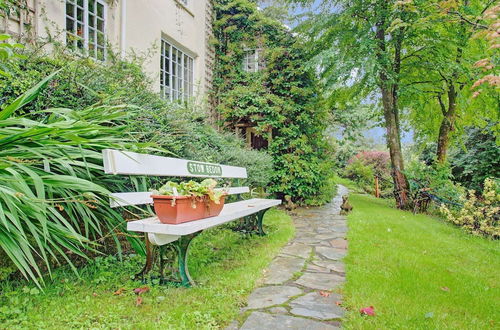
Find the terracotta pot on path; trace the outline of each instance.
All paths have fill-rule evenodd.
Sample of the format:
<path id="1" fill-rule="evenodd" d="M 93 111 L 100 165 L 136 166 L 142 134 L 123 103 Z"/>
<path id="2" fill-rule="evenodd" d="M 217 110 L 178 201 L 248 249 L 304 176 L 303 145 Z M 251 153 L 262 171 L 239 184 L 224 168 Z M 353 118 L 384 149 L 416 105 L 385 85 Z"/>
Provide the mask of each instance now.
<path id="1" fill-rule="evenodd" d="M 224 205 L 225 196 L 222 196 L 219 205 L 207 198 L 199 199 L 195 199 L 189 196 L 176 196 L 154 195 L 150 195 L 153 199 L 155 212 L 161 222 L 165 224 L 178 224 L 182 223 L 219 215 Z"/>

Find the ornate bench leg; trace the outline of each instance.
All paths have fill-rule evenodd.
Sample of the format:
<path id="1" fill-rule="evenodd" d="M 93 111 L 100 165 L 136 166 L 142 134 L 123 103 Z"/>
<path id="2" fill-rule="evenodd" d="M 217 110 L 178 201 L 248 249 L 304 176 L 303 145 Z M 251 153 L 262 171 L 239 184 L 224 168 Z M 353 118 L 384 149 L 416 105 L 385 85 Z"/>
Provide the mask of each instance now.
<path id="1" fill-rule="evenodd" d="M 263 229 L 263 220 L 265 213 L 270 209 L 264 209 L 266 210 L 262 210 L 257 213 L 257 225 L 258 235 L 262 236 L 266 235 L 266 234 Z"/>
<path id="2" fill-rule="evenodd" d="M 145 278 L 145 274 L 146 275 L 152 270 L 154 263 L 156 249 L 155 248 L 149 241 L 149 240 L 146 234 L 146 263 L 142 270 L 134 276 L 136 280 L 140 279 L 144 282 Z"/>
<path id="3" fill-rule="evenodd" d="M 200 234 L 201 231 L 188 235 L 180 237 L 177 241 L 173 242 L 177 250 L 178 260 L 179 273 L 181 280 L 181 285 L 187 287 L 194 285 L 194 281 L 190 278 L 188 267 L 188 254 L 189 246 L 193 238 Z"/>

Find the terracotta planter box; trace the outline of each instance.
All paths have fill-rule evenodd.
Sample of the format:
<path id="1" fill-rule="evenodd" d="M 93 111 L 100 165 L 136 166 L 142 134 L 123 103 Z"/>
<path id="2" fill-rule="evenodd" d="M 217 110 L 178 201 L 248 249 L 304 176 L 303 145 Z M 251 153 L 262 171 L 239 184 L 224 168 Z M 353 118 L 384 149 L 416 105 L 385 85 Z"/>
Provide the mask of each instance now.
<path id="1" fill-rule="evenodd" d="M 161 222 L 165 224 L 178 224 L 182 223 L 219 215 L 224 205 L 225 196 L 222 196 L 220 200 L 220 204 L 215 203 L 209 199 L 196 200 L 191 197 L 185 196 L 174 196 L 152 195 L 155 212 Z M 175 203 L 172 202 L 175 198 Z"/>

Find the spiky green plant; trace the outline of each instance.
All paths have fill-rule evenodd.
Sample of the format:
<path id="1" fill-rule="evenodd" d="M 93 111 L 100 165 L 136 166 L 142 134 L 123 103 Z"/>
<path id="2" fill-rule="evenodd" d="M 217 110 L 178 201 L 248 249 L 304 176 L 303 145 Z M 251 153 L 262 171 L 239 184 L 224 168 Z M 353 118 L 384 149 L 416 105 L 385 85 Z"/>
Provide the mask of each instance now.
<path id="1" fill-rule="evenodd" d="M 36 282 L 39 286 L 43 285 L 43 276 L 47 269 L 49 274 L 54 265 L 65 261 L 76 270 L 72 262 L 75 256 L 86 257 L 85 251 L 96 250 L 104 236 L 113 238 L 120 251 L 120 245 L 117 234 L 125 224 L 122 214 L 109 207 L 108 189 L 121 189 L 125 183 L 123 178 L 104 175 L 101 150 L 105 148 L 133 149 L 138 147 L 124 132 L 126 122 L 135 112 L 125 105 L 95 105 L 79 111 L 68 109 L 56 108 L 21 116 L 15 113 L 36 97 L 53 76 L 52 74 L 0 111 L 0 247 L 24 276 Z M 132 245 L 139 248 L 137 239 L 128 238 Z"/>

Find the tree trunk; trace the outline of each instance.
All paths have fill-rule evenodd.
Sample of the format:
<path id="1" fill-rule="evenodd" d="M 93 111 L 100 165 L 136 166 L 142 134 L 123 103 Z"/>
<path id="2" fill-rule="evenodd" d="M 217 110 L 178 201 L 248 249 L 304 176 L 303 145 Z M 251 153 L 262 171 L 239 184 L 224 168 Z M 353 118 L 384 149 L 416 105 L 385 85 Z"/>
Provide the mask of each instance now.
<path id="1" fill-rule="evenodd" d="M 387 135 L 386 137 L 391 159 L 392 174 L 394 185 L 394 191 L 397 207 L 401 209 L 407 209 L 409 206 L 409 198 L 408 200 L 409 187 L 407 179 L 404 173 L 404 162 L 402 154 L 399 129 L 399 125 L 397 121 L 397 116 L 394 102 L 394 96 L 391 90 L 382 86 L 381 88 L 385 122 Z"/>
<path id="2" fill-rule="evenodd" d="M 456 103 L 457 93 L 452 81 L 448 89 L 447 93 L 448 97 L 448 108 L 445 107 L 441 99 L 439 98 L 440 105 L 443 112 L 443 119 L 440 126 L 438 138 L 437 149 L 437 162 L 442 165 L 446 160 L 447 152 L 449 144 L 450 137 L 450 133 L 454 130 L 455 119 L 456 115 Z"/>
<path id="3" fill-rule="evenodd" d="M 378 42 L 378 57 L 381 67 L 379 74 L 379 85 L 382 96 L 385 123 L 387 135 L 386 137 L 391 159 L 392 174 L 394 185 L 394 194 L 397 207 L 401 209 L 409 209 L 409 185 L 406 177 L 404 173 L 404 162 L 402 154 L 400 135 L 398 100 L 399 75 L 401 62 L 401 51 L 403 36 L 403 29 L 400 29 L 396 37 L 397 39 L 393 61 L 391 65 L 387 65 L 386 58 L 388 54 L 386 52 L 386 37 L 385 22 L 383 18 L 377 25 L 376 34 L 376 38 Z M 389 72 L 393 77 L 388 76 Z"/>
<path id="4" fill-rule="evenodd" d="M 438 99 L 443 115 L 443 119 L 440 126 L 437 144 L 437 149 L 436 154 L 438 163 L 443 164 L 446 160 L 450 139 L 450 134 L 455 128 L 456 112 L 457 108 L 456 105 L 458 94 L 463 87 L 454 85 L 457 81 L 459 76 L 459 71 L 455 68 L 450 76 L 448 78 L 441 74 L 445 81 L 447 86 L 447 96 L 448 102 L 447 109 L 439 95 Z M 473 33 L 467 33 L 465 25 L 462 23 L 460 27 L 461 42 L 457 47 L 456 52 L 455 63 L 457 67 L 461 66 L 463 58 L 463 50 L 466 46 L 468 41 L 471 37 Z M 464 6 L 468 6 L 469 2 L 470 1 L 466 0 Z"/>

